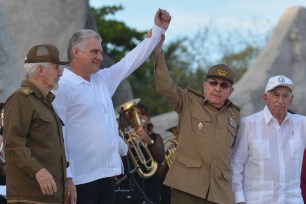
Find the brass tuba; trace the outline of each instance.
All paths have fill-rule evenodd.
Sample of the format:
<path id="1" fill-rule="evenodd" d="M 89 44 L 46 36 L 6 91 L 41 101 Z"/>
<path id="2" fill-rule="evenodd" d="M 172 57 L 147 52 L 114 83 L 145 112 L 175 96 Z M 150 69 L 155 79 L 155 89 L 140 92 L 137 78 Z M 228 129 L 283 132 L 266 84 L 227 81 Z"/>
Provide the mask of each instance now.
<path id="1" fill-rule="evenodd" d="M 115 110 L 117 114 L 120 117 L 118 123 L 119 125 L 119 134 L 127 140 L 129 145 L 128 149 L 128 153 L 140 177 L 145 178 L 143 179 L 149 178 L 155 174 L 157 170 L 158 166 L 157 162 L 154 159 L 147 146 L 147 144 L 142 141 L 140 137 L 135 130 L 136 130 L 142 127 L 142 124 L 138 114 L 138 109 L 136 105 L 141 99 L 134 99 L 129 101 L 118 107 Z M 121 117 L 123 117 L 123 121 L 121 121 Z M 121 125 L 124 128 L 120 128 Z"/>
<path id="2" fill-rule="evenodd" d="M 173 126 L 175 127 L 172 127 L 166 130 L 166 131 L 170 132 L 174 135 L 174 139 L 173 137 L 170 142 L 166 141 L 166 143 L 171 143 L 167 145 L 165 143 L 165 145 L 167 148 L 165 154 L 165 159 L 168 166 L 169 168 L 173 162 L 174 155 L 176 151 L 177 145 L 177 137 L 178 135 L 177 126 Z"/>

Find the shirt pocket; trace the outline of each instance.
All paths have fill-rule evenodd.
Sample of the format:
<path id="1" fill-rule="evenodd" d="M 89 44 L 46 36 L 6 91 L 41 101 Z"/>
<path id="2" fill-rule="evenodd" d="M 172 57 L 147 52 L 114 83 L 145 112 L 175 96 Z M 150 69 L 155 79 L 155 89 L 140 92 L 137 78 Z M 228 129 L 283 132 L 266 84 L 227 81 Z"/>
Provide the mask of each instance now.
<path id="1" fill-rule="evenodd" d="M 255 140 L 253 141 L 252 142 L 252 148 L 253 158 L 257 160 L 262 160 L 269 159 L 271 155 L 270 150 L 269 144 L 269 140 Z"/>
<path id="2" fill-rule="evenodd" d="M 191 117 L 192 117 L 191 121 L 192 125 L 192 129 L 195 135 L 199 136 L 203 136 L 208 137 L 210 134 L 211 123 L 211 119 L 207 114 L 203 114 L 203 112 L 201 111 L 193 111 Z"/>
<path id="3" fill-rule="evenodd" d="M 55 119 L 52 115 L 48 114 L 44 113 L 46 114 L 43 113 L 41 114 L 39 114 L 39 118 L 44 122 L 48 124 L 53 122 L 54 120 L 55 122 Z"/>
<path id="4" fill-rule="evenodd" d="M 304 148 L 301 147 L 302 142 L 300 140 L 296 139 L 291 139 L 289 142 L 290 147 L 291 157 L 296 158 L 302 157 Z"/>
<path id="5" fill-rule="evenodd" d="M 251 181 L 245 191 L 246 201 L 247 199 L 248 203 L 253 204 L 264 203 L 268 204 L 276 203 L 272 200 L 274 196 L 275 187 L 272 180 L 262 181 L 257 181 L 253 180 L 255 181 Z"/>
<path id="6" fill-rule="evenodd" d="M 235 140 L 237 132 L 237 129 L 236 129 L 230 125 L 228 125 L 228 136 L 226 142 L 227 140 L 227 143 L 228 147 L 232 147 L 233 144 Z"/>
<path id="7" fill-rule="evenodd" d="M 184 185 L 190 186 L 194 186 L 194 183 L 198 182 L 200 180 L 201 176 L 201 171 L 202 161 L 195 160 L 181 155 L 178 155 L 175 163 L 172 164 L 174 164 L 172 169 L 171 169 L 174 176 L 178 182 Z"/>
<path id="8" fill-rule="evenodd" d="M 44 113 L 40 113 L 38 116 L 37 129 L 35 129 L 36 131 L 41 133 L 40 135 L 44 137 L 44 139 L 49 140 L 53 140 L 57 138 L 53 137 L 56 135 L 54 134 L 58 134 L 58 128 L 57 124 L 55 120 L 55 118 L 52 114 Z"/>

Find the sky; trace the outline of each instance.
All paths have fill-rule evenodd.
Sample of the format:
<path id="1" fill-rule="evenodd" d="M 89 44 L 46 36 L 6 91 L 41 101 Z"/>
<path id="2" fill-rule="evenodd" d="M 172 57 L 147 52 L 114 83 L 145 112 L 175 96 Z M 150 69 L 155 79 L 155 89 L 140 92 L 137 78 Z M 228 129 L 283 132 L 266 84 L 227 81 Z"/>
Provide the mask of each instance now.
<path id="1" fill-rule="evenodd" d="M 233 27 L 248 31 L 249 29 L 253 32 L 262 32 L 264 33 L 275 26 L 281 17 L 290 6 L 301 6 L 306 7 L 306 0 L 221 0 L 138 0 L 89 0 L 90 6 L 98 8 L 104 6 L 121 5 L 125 8 L 121 11 L 117 12 L 115 16 L 110 17 L 110 18 L 122 21 L 127 24 L 127 25 L 140 31 L 145 31 L 151 28 L 154 22 L 154 16 L 158 8 L 166 9 L 172 17 L 171 23 L 166 35 L 166 40 L 174 40 L 179 37 L 190 36 L 194 35 L 199 29 L 211 24 L 212 23 L 217 24 L 220 29 L 227 29 Z M 256 21 L 260 26 L 254 26 L 254 21 Z"/>

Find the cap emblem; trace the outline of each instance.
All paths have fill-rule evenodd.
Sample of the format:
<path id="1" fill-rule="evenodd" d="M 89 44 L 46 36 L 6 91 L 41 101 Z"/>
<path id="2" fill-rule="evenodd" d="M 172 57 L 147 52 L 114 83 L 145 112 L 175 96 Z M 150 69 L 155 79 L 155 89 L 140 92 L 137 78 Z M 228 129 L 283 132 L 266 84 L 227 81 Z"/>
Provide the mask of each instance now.
<path id="1" fill-rule="evenodd" d="M 285 80 L 283 76 L 281 76 L 278 78 L 278 82 L 282 84 L 286 83 L 285 82 Z"/>
<path id="2" fill-rule="evenodd" d="M 217 71 L 220 76 L 226 76 L 227 75 L 227 71 L 222 70 L 218 69 Z"/>

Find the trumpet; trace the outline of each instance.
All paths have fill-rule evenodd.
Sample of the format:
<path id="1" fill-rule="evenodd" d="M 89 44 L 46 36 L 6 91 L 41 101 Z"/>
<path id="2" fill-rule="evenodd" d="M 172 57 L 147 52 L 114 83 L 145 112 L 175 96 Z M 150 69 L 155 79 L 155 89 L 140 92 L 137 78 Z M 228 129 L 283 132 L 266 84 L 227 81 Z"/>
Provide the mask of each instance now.
<path id="1" fill-rule="evenodd" d="M 119 118 L 119 126 L 123 126 L 124 130 L 119 130 L 119 134 L 127 140 L 129 145 L 128 149 L 128 153 L 132 162 L 136 169 L 139 176 L 145 179 L 149 178 L 155 174 L 157 170 L 158 166 L 157 162 L 154 159 L 146 143 L 143 142 L 138 134 L 135 130 L 136 130 L 142 127 L 142 124 L 138 114 L 137 104 L 141 99 L 134 99 L 127 102 L 120 106 L 115 109 L 116 113 L 121 117 L 124 117 L 124 120 L 122 122 Z M 125 124 L 120 124 L 120 122 L 123 123 Z"/>
<path id="2" fill-rule="evenodd" d="M 173 126 L 175 127 L 172 127 L 166 130 L 167 131 L 172 133 L 175 137 L 171 139 L 170 144 L 171 145 L 166 145 L 164 146 L 168 146 L 166 150 L 165 157 L 166 162 L 169 168 L 172 165 L 174 156 L 176 151 L 177 145 L 177 134 L 178 136 L 177 126 Z"/>

